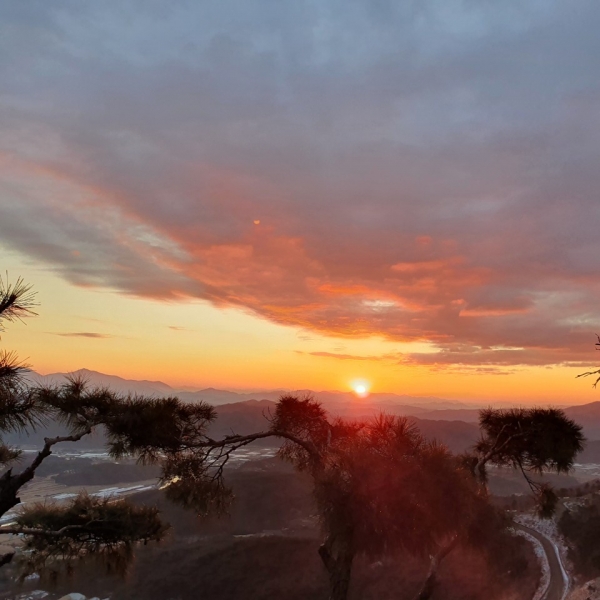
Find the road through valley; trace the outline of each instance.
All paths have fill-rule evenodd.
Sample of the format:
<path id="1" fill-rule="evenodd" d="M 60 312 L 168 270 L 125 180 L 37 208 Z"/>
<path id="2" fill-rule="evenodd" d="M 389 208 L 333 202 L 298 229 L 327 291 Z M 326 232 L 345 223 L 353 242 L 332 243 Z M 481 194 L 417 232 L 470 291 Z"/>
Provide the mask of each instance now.
<path id="1" fill-rule="evenodd" d="M 563 569 L 560 557 L 554 544 L 545 536 L 539 532 L 529 527 L 519 524 L 515 524 L 515 528 L 525 532 L 539 541 L 546 555 L 550 569 L 550 579 L 548 587 L 544 595 L 541 600 L 562 600 L 564 596 L 566 588 L 566 583 L 563 574 Z"/>

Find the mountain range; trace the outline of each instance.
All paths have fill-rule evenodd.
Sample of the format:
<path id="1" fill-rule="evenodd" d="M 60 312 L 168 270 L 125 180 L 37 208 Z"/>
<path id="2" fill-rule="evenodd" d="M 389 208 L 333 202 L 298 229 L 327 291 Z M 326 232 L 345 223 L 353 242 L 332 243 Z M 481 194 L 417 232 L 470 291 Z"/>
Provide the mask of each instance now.
<path id="1" fill-rule="evenodd" d="M 311 395 L 320 400 L 330 413 L 345 418 L 359 418 L 372 416 L 381 412 L 412 417 L 426 436 L 435 437 L 455 451 L 461 451 L 474 442 L 478 434 L 477 422 L 480 408 L 487 404 L 470 404 L 441 398 L 412 396 L 389 393 L 374 393 L 365 398 L 359 398 L 352 392 L 329 391 L 314 392 L 310 390 L 275 390 L 255 392 L 238 392 L 208 388 L 194 391 L 174 388 L 160 381 L 130 380 L 85 369 L 69 374 L 86 379 L 91 386 L 107 387 L 117 392 L 158 396 L 177 396 L 187 402 L 204 401 L 216 407 L 219 417 L 213 427 L 215 435 L 236 432 L 241 434 L 266 428 L 268 418 L 281 394 L 291 394 L 301 396 Z M 581 405 L 562 407 L 566 415 L 582 425 L 586 436 L 590 440 L 600 440 L 600 401 Z M 42 375 L 33 372 L 29 377 L 36 382 L 48 385 L 58 385 L 65 382 L 66 372 Z"/>
<path id="2" fill-rule="evenodd" d="M 71 373 L 56 373 L 45 375 L 32 372 L 30 377 L 36 382 L 49 385 L 62 384 L 69 375 L 83 378 L 92 386 L 109 388 L 117 392 L 158 396 L 176 395 L 185 401 L 203 401 L 215 406 L 251 400 L 270 400 L 276 402 L 284 393 L 302 396 L 313 395 L 326 405 L 338 404 L 343 405 L 348 403 L 354 406 L 358 404 L 370 405 L 382 408 L 392 405 L 399 406 L 412 414 L 423 414 L 435 410 L 460 410 L 473 411 L 486 405 L 486 403 L 469 403 L 428 396 L 413 396 L 390 393 L 372 393 L 366 398 L 360 398 L 352 392 L 332 391 L 315 391 L 307 389 L 295 390 L 278 389 L 274 390 L 249 392 L 237 392 L 212 388 L 196 390 L 172 387 L 162 381 L 132 380 L 87 369 L 81 369 Z"/>

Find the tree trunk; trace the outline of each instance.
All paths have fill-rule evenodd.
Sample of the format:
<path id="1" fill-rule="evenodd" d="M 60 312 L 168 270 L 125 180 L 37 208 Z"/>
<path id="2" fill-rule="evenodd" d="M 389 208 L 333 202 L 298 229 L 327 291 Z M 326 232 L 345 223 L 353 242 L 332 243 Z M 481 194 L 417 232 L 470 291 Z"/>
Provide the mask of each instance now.
<path id="1" fill-rule="evenodd" d="M 349 589 L 354 552 L 352 551 L 348 540 L 338 538 L 335 540 L 329 538 L 319 549 L 319 553 L 329 576 L 330 590 L 329 600 L 346 600 Z"/>
<path id="2" fill-rule="evenodd" d="M 20 499 L 17 495 L 20 486 L 17 481 L 17 476 L 12 476 L 12 469 L 8 469 L 0 479 L 0 517 L 20 503 Z"/>
<path id="3" fill-rule="evenodd" d="M 348 552 L 340 556 L 335 562 L 335 568 L 329 573 L 330 587 L 330 600 L 346 600 L 348 595 L 353 558 L 352 554 Z"/>
<path id="4" fill-rule="evenodd" d="M 429 600 L 434 591 L 437 580 L 437 570 L 438 564 L 436 564 L 435 557 L 431 557 L 431 562 L 429 571 L 421 589 L 415 599 L 416 600 Z"/>
<path id="5" fill-rule="evenodd" d="M 430 567 L 426 578 L 419 592 L 415 598 L 415 600 L 429 600 L 433 594 L 437 581 L 437 574 L 439 566 L 443 559 L 453 550 L 457 543 L 458 538 L 454 537 L 444 546 L 439 550 L 437 554 L 431 556 Z"/>

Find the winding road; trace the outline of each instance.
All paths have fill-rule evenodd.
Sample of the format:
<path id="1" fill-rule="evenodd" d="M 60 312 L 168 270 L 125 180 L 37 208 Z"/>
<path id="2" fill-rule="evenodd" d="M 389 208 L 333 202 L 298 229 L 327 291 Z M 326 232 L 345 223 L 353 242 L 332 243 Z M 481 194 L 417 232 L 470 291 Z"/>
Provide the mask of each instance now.
<path id="1" fill-rule="evenodd" d="M 527 533 L 539 541 L 546 555 L 550 569 L 550 579 L 548 587 L 541 600 L 562 600 L 565 594 L 566 588 L 566 582 L 563 575 L 564 571 L 559 555 L 553 543 L 545 536 L 539 532 L 531 528 L 521 524 L 515 524 L 515 527 Z"/>

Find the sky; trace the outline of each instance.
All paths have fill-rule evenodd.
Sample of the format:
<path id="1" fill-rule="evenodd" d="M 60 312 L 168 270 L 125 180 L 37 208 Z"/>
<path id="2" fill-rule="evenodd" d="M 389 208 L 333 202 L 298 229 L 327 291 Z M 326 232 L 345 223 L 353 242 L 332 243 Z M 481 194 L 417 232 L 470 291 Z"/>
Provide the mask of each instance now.
<path id="1" fill-rule="evenodd" d="M 33 0 L 0 4 L 0 269 L 12 282 L 21 275 L 36 288 L 39 316 L 11 325 L 2 336 L 1 346 L 19 351 L 38 372 L 69 371 L 84 367 L 130 378 L 158 379 L 174 385 L 239 389 L 303 388 L 345 390 L 364 380 L 371 390 L 471 400 L 568 403 L 596 400 L 590 380 L 576 380 L 574 375 L 598 365 L 594 344 L 600 328 L 600 169 L 600 5 L 597 1 L 381 0 L 245 0 L 201 1 L 107 0 L 95 2 Z"/>

